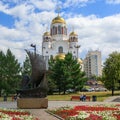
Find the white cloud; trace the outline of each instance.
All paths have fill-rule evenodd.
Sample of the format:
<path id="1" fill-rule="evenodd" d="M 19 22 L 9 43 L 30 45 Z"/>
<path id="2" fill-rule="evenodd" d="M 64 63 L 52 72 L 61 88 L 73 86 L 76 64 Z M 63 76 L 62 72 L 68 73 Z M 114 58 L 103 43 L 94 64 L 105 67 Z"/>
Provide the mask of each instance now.
<path id="1" fill-rule="evenodd" d="M 30 0 L 31 4 L 28 4 L 24 2 L 21 4 L 17 4 L 16 6 L 12 7 L 10 7 L 9 3 L 5 4 L 4 5 L 1 1 L 0 4 L 0 11 L 4 12 L 5 13 L 15 17 L 15 19 L 14 28 L 10 29 L 6 27 L 2 26 L 0 26 L 0 42 L 1 40 L 0 50 L 3 50 L 5 53 L 7 49 L 10 48 L 18 59 L 22 62 L 25 57 L 25 53 L 24 49 L 33 49 L 29 47 L 31 43 L 36 44 L 38 49 L 37 51 L 41 53 L 41 45 L 43 32 L 45 32 L 47 27 L 49 27 L 50 23 L 50 21 L 55 15 L 55 13 L 50 11 L 43 11 L 44 12 L 35 13 L 34 10 L 37 7 L 33 6 L 36 4 L 37 5 L 36 1 L 34 5 L 31 3 L 35 1 L 34 0 Z M 48 9 L 52 9 L 52 8 L 54 5 L 51 6 L 51 8 L 50 7 L 51 3 L 50 2 L 52 1 L 48 1 L 48 8 L 45 1 L 42 4 L 42 6 L 47 7 L 47 9 L 48 10 Z M 19 1 L 13 1 L 17 3 Z M 44 8 L 39 8 L 39 9 L 43 9 Z M 21 2 L 20 0 L 19 2 Z"/>
<path id="2" fill-rule="evenodd" d="M 112 51 L 116 51 L 116 50 L 120 52 L 120 46 L 119 48 L 120 42 L 120 33 L 119 35 L 120 27 L 120 23 L 119 18 L 120 20 L 120 15 L 118 14 L 119 15 L 109 16 L 104 18 L 100 18 L 92 17 L 91 19 L 91 16 L 85 17 L 79 17 L 69 18 L 67 21 L 69 26 L 71 23 L 74 27 L 75 25 L 75 31 L 78 33 L 79 37 L 79 44 L 81 44 L 81 48 L 80 52 L 84 51 L 84 50 L 88 51 L 90 49 L 95 50 L 100 49 L 103 55 L 103 59 L 107 57 Z"/>
<path id="3" fill-rule="evenodd" d="M 56 1 L 54 0 L 48 0 L 50 1 L 46 0 L 40 0 L 42 1 L 38 0 L 30 0 L 30 4 L 31 2 L 35 7 L 35 8 L 43 10 L 51 10 L 55 9 L 56 3 Z"/>
<path id="4" fill-rule="evenodd" d="M 106 3 L 111 4 L 120 4 L 120 0 L 106 0 Z"/>
<path id="5" fill-rule="evenodd" d="M 56 9 L 56 7 L 55 9 L 56 4 L 55 0 L 48 0 L 50 1 L 46 0 L 42 1 L 38 0 L 32 0 L 26 1 L 28 0 L 23 0 L 15 1 L 17 0 L 12 0 L 12 2 L 8 1 L 10 2 L 7 2 L 3 3 L 5 2 L 0 2 L 0 11 L 1 11 L 7 14 L 14 16 L 16 18 L 20 19 L 24 20 L 22 19 L 27 19 L 30 15 L 38 12 L 42 12 L 42 10 L 49 11 L 47 12 L 54 11 Z M 17 4 L 14 6 L 14 7 L 10 4 L 13 2 Z"/>
<path id="6" fill-rule="evenodd" d="M 30 44 L 32 43 L 37 45 L 37 52 L 41 53 L 41 50 L 42 36 L 45 31 L 48 26 L 49 28 L 52 20 L 56 15 L 56 13 L 54 12 L 56 4 L 56 0 L 49 0 L 51 1 L 46 0 L 42 1 L 36 0 L 30 0 L 26 2 L 25 1 L 21 2 L 22 0 L 16 1 L 18 0 L 13 0 L 15 1 L 17 5 L 14 7 L 10 7 L 9 4 L 4 4 L 0 1 L 0 11 L 2 11 L 7 14 L 9 14 L 15 17 L 15 19 L 14 28 L 9 29 L 9 28 L 2 26 L 0 26 L 0 42 L 1 42 L 0 46 L 0 50 L 3 50 L 4 52 L 9 48 L 10 48 L 17 58 L 21 61 L 25 58 L 25 53 L 24 49 L 31 49 Z M 120 27 L 120 14 L 111 16 L 108 16 L 103 18 L 99 18 L 94 15 L 90 15 L 86 17 L 85 17 L 81 15 L 75 15 L 74 13 L 74 16 L 64 13 L 60 13 L 62 14 L 66 16 L 66 21 L 67 25 L 69 34 L 70 33 L 72 29 L 72 27 L 74 27 L 74 31 L 79 35 L 79 44 L 81 45 L 80 52 L 81 57 L 83 57 L 87 54 L 83 52 L 91 49 L 95 50 L 97 49 L 101 50 L 103 57 L 104 58 L 105 58 L 113 51 L 120 51 L 120 46 L 119 48 L 120 42 L 120 33 L 119 35 Z M 79 3 L 83 4 L 81 3 L 93 2 L 93 0 L 67 0 L 64 5 L 68 7 L 74 4 L 75 5 L 79 5 Z M 36 8 L 40 10 L 39 12 L 35 12 Z M 17 3 L 18 1 L 20 4 Z"/>
<path id="7" fill-rule="evenodd" d="M 78 7 L 86 6 L 86 4 L 90 2 L 94 2 L 94 0 L 66 0 L 64 4 L 62 2 L 64 8 L 65 6 L 65 8 L 68 7 L 75 6 L 73 7 L 78 6 L 76 7 L 80 6 Z"/>
<path id="8" fill-rule="evenodd" d="M 0 11 L 6 12 L 6 10 L 8 7 L 8 5 L 7 4 L 3 4 L 2 0 L 1 2 L 0 0 Z"/>

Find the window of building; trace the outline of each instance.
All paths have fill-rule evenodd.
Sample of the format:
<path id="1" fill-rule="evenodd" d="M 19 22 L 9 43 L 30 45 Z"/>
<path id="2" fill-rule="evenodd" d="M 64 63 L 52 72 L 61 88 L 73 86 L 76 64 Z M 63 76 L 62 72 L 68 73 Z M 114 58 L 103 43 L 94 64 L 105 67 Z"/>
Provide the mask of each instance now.
<path id="1" fill-rule="evenodd" d="M 53 34 L 54 36 L 56 32 L 56 29 L 54 25 L 53 28 L 53 32 L 52 30 Z"/>
<path id="2" fill-rule="evenodd" d="M 63 47 L 61 45 L 58 49 L 58 53 L 63 53 Z"/>
<path id="3" fill-rule="evenodd" d="M 59 24 L 58 29 L 58 34 L 61 34 L 61 26 Z"/>

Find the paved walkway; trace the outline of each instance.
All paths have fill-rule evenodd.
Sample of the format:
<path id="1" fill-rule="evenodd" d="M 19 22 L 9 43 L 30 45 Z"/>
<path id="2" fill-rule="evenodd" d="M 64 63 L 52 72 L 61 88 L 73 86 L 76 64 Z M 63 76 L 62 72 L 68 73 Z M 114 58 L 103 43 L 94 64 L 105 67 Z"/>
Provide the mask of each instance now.
<path id="1" fill-rule="evenodd" d="M 69 106 L 84 105 L 88 105 L 103 104 L 119 104 L 120 102 L 120 101 L 111 102 L 115 100 L 115 99 L 120 100 L 120 96 L 113 96 L 115 97 L 111 97 L 107 100 L 103 102 L 86 102 L 72 101 L 49 101 L 48 104 L 48 109 L 59 108 L 57 107 L 65 106 Z M 30 113 L 37 117 L 41 119 L 39 120 L 59 120 L 59 119 L 45 112 L 46 109 L 28 109 L 26 110 L 32 112 Z M 0 102 L 0 107 L 6 108 L 10 108 L 17 109 L 17 103 L 15 102 Z"/>

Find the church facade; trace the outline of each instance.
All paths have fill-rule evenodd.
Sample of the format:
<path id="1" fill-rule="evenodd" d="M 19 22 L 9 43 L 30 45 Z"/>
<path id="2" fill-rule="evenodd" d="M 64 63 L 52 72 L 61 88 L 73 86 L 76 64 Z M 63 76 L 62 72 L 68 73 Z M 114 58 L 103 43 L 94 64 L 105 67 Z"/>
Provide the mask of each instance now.
<path id="1" fill-rule="evenodd" d="M 68 52 L 72 53 L 72 54 L 74 58 L 78 58 L 78 52 L 80 46 L 78 44 L 78 35 L 73 31 L 70 32 L 70 34 L 68 34 L 66 22 L 58 13 L 58 16 L 53 19 L 51 23 L 50 30 L 50 32 L 46 31 L 43 35 L 42 48 L 42 55 L 43 55 L 46 62 L 46 68 L 48 71 L 48 61 L 52 55 L 54 57 L 58 56 L 60 59 L 64 59 L 66 53 L 67 54 Z M 80 63 L 81 62 L 83 62 L 79 59 L 78 59 Z"/>

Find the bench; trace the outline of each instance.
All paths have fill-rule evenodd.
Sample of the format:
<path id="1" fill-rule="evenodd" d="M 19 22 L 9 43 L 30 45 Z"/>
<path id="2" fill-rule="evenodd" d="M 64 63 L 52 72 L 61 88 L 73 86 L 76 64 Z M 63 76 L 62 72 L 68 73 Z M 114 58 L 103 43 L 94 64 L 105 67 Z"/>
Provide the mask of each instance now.
<path id="1" fill-rule="evenodd" d="M 74 100 L 80 100 L 80 96 L 71 96 L 71 101 Z M 86 100 L 89 101 L 90 101 L 90 96 L 86 96 Z"/>

